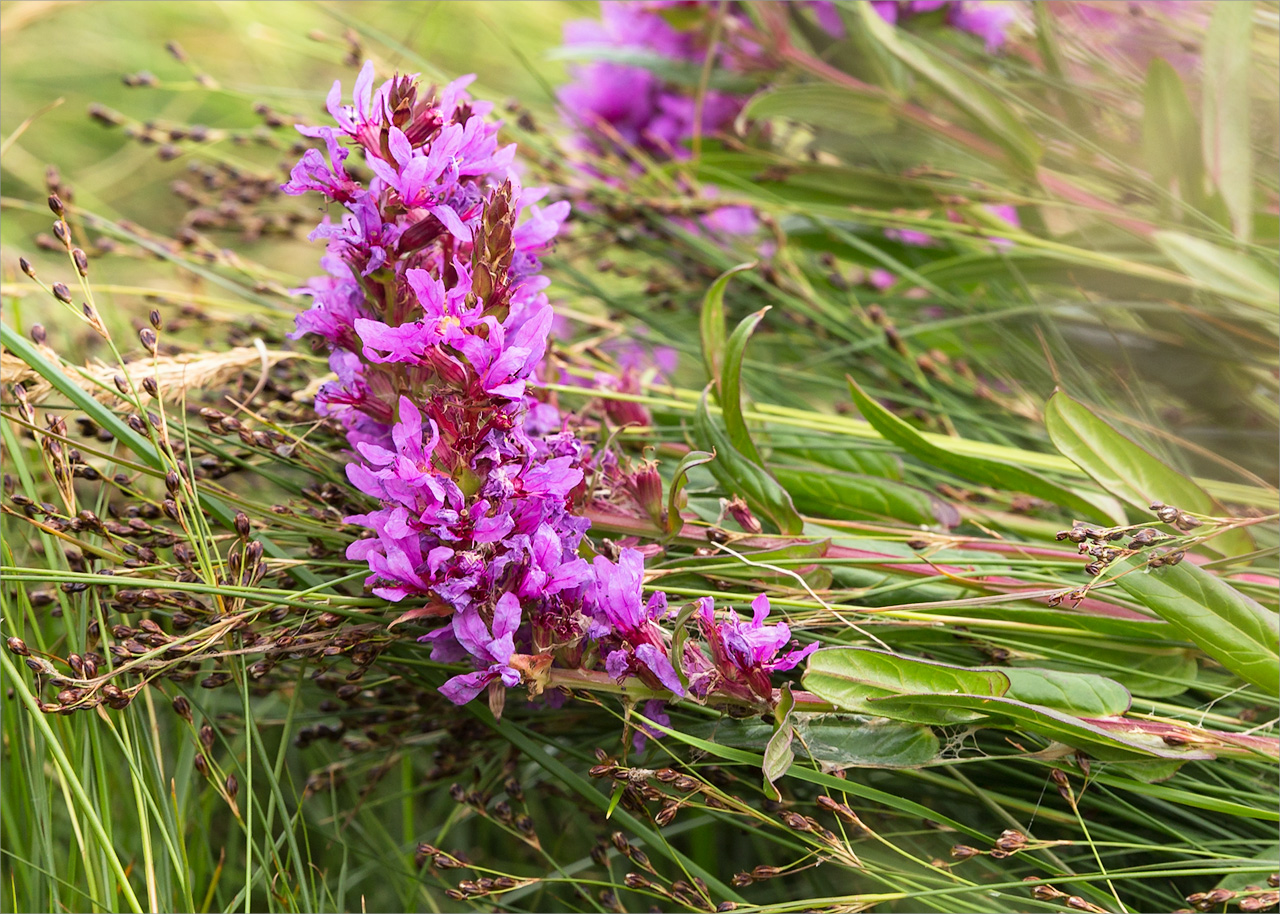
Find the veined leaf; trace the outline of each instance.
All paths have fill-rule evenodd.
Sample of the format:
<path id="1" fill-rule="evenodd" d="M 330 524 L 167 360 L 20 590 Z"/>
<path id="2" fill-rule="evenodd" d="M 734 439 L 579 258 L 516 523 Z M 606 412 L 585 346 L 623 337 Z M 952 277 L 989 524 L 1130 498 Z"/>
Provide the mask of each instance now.
<path id="1" fill-rule="evenodd" d="M 829 648 L 819 650 L 810 656 L 802 681 L 806 689 L 844 710 L 875 716 L 884 716 L 918 723 L 944 725 L 980 719 L 981 715 L 962 710 L 939 709 L 914 701 L 916 695 L 949 692 L 995 696 L 1003 694 L 1009 689 L 1010 679 L 1000 670 L 977 670 L 909 658 L 865 648 Z M 869 704 L 870 699 L 897 696 L 904 700 L 898 705 L 882 709 Z"/>
<path id="2" fill-rule="evenodd" d="M 880 18 L 869 2 L 858 0 L 857 9 L 869 34 L 912 71 L 930 83 L 953 103 L 972 117 L 1009 152 L 1013 161 L 1027 171 L 1034 171 L 1042 150 L 1033 132 L 1022 123 L 1004 102 L 958 69 L 926 44 L 912 40 Z"/>
<path id="3" fill-rule="evenodd" d="M 1064 672 L 1056 670 L 1024 667 L 1000 669 L 1009 678 L 1010 686 L 1005 696 L 1029 704 L 1052 708 L 1070 714 L 1091 717 L 1101 717 L 1121 715 L 1128 711 L 1132 701 L 1130 693 L 1119 682 L 1100 675 Z"/>
<path id="4" fill-rule="evenodd" d="M 1129 733 L 1121 735 L 1088 722 L 1045 706 L 1035 706 L 1004 696 L 992 696 L 939 693 L 914 697 L 896 696 L 869 699 L 868 704 L 872 714 L 882 710 L 897 714 L 912 709 L 923 703 L 941 710 L 954 709 L 996 718 L 991 726 L 1013 725 L 1074 747 L 1088 750 L 1091 754 L 1104 759 L 1143 757 L 1155 757 L 1187 760 L 1212 758 L 1213 754 L 1197 750 L 1179 750 L 1168 747 L 1160 737 L 1149 734 Z"/>
<path id="5" fill-rule="evenodd" d="M 846 376 L 855 404 L 866 420 L 884 437 L 931 466 L 946 470 L 973 481 L 1005 490 L 1011 489 L 1048 500 L 1079 515 L 1107 523 L 1124 520 L 1111 516 L 1096 505 L 1073 492 L 1021 467 L 992 459 L 960 455 L 930 442 L 908 424 L 877 403 L 862 390 L 853 379 Z"/>
<path id="6" fill-rule="evenodd" d="M 1174 505 L 1184 510 L 1211 516 L 1226 515 L 1225 510 L 1197 484 L 1168 466 L 1097 417 L 1085 406 L 1060 391 L 1052 396 L 1045 408 L 1045 425 L 1051 440 L 1057 448 L 1109 492 L 1145 512 L 1156 502 Z M 1225 554 L 1243 554 L 1253 550 L 1252 540 L 1243 530 L 1235 530 L 1216 538 L 1205 545 Z"/>
<path id="7" fill-rule="evenodd" d="M 713 449 L 717 456 L 707 467 L 725 490 L 741 496 L 753 511 L 772 522 L 782 534 L 798 535 L 803 529 L 803 520 L 797 512 L 788 493 L 764 468 L 753 462 L 735 448 L 707 410 L 707 391 L 704 390 L 695 419 L 696 433 L 702 447 Z"/>
<path id="8" fill-rule="evenodd" d="M 1202 146 L 1207 169 L 1229 212 L 1236 237 L 1245 242 L 1249 242 L 1252 226 L 1252 154 L 1250 142 L 1250 97 L 1248 72 L 1251 55 L 1250 46 L 1253 6 L 1252 0 L 1234 0 L 1234 2 L 1215 3 L 1203 54 Z"/>
<path id="9" fill-rule="evenodd" d="M 795 704 L 790 685 L 785 683 L 781 688 L 779 703 L 775 711 L 776 724 L 774 732 L 764 750 L 762 770 L 765 790 L 777 799 L 781 799 L 781 794 L 773 783 L 786 774 L 795 759 L 792 745 L 794 733 L 791 717 Z"/>
<path id="10" fill-rule="evenodd" d="M 755 262 L 740 264 L 726 271 L 717 278 L 708 289 L 704 297 L 700 312 L 700 333 L 704 365 L 709 379 L 716 385 L 718 390 L 724 363 L 726 339 L 724 306 L 723 302 L 725 290 L 730 279 L 735 274 L 755 267 Z"/>
<path id="11" fill-rule="evenodd" d="M 781 484 L 788 490 L 799 510 L 812 516 L 846 520 L 897 520 L 916 525 L 940 525 L 950 528 L 958 525 L 961 519 L 958 510 L 927 490 L 882 478 L 825 471 L 812 471 L 774 466 L 773 472 Z"/>
<path id="12" fill-rule="evenodd" d="M 822 466 L 858 475 L 872 476 L 901 481 L 903 477 L 901 458 L 886 449 L 864 447 L 850 447 L 847 442 L 842 442 L 839 446 L 817 447 L 804 438 L 772 431 L 770 441 L 775 457 L 794 457 Z"/>
<path id="13" fill-rule="evenodd" d="M 751 99 L 740 114 L 737 122 L 741 131 L 747 121 L 781 117 L 807 125 L 828 129 L 855 136 L 867 135 L 891 131 L 896 124 L 892 110 L 886 101 L 839 86 L 819 83 L 785 86 L 759 94 Z"/>
<path id="14" fill-rule="evenodd" d="M 1159 249 L 1187 275 L 1211 291 L 1274 313 L 1280 313 L 1280 285 L 1274 268 L 1269 269 L 1247 256 L 1198 238 L 1172 231 L 1155 232 L 1153 237 Z"/>
<path id="15" fill-rule="evenodd" d="M 724 363 L 719 385 L 720 403 L 727 433 L 734 446 L 756 464 L 763 466 L 763 460 L 751 437 L 742 412 L 741 370 L 746 346 L 751 334 L 769 309 L 767 307 L 744 318 L 734 330 L 725 347 Z"/>
<path id="16" fill-rule="evenodd" d="M 1042 636 L 1032 634 L 1021 639 L 1033 649 L 1039 644 L 1054 651 L 1054 656 L 1045 656 L 1024 662 L 1026 666 L 1072 672 L 1099 671 L 1119 683 L 1132 694 L 1148 698 L 1167 698 L 1183 694 L 1196 683 L 1198 668 L 1191 650 L 1183 648 L 1145 648 L 1122 646 L 1116 642 L 1098 642 Z"/>
<path id="17" fill-rule="evenodd" d="M 802 753 L 820 764 L 823 770 L 841 770 L 852 767 L 897 768 L 914 768 L 926 766 L 938 760 L 940 747 L 937 735 L 927 726 L 883 719 L 868 720 L 851 716 L 846 718 L 793 712 L 791 718 L 795 735 L 802 738 Z M 762 752 L 773 735 L 775 729 L 757 719 L 723 719 L 718 721 L 684 727 L 688 735 L 714 740 L 716 744 Z"/>
<path id="18" fill-rule="evenodd" d="M 1145 568 L 1142 556 L 1133 556 L 1117 567 L 1116 583 L 1158 615 L 1224 667 L 1270 695 L 1280 695 L 1280 627 L 1276 615 L 1219 578 L 1189 562 L 1153 569 Z"/>

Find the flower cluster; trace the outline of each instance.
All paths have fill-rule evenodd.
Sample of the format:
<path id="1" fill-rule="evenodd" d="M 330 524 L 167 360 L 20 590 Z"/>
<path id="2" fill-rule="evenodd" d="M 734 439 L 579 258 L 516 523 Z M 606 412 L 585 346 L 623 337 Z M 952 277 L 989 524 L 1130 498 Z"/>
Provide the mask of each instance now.
<path id="1" fill-rule="evenodd" d="M 317 410 L 341 422 L 357 457 L 346 468 L 351 485 L 378 503 L 372 511 L 345 519 L 366 531 L 348 550 L 348 558 L 368 563 L 373 594 L 411 606 L 400 618 L 444 622 L 422 638 L 441 662 L 471 659 L 475 670 L 450 679 L 440 691 L 457 704 L 525 682 L 536 684 L 552 663 L 592 671 L 598 664 L 616 681 L 636 677 L 653 689 L 679 696 L 687 694 L 670 656 L 671 636 L 658 625 L 666 613 L 666 594 L 656 593 L 643 604 L 643 555 L 633 548 L 586 561 L 588 521 L 580 513 L 591 452 L 554 409 L 533 399 L 526 388 L 544 360 L 553 319 L 537 255 L 554 239 L 568 213 L 568 203 L 536 206 L 543 192 L 524 189 L 513 170 L 514 147 L 500 147 L 487 105 L 467 98 L 464 81 L 424 92 L 413 77 L 396 77 L 374 90 L 372 65 L 366 65 L 356 82 L 353 105 L 344 105 L 336 82 L 327 104 L 337 127 L 299 127 L 327 148 L 307 150 L 282 189 L 291 194 L 318 192 L 343 209 L 337 220 L 327 217 L 310 237 L 326 240 L 325 274 L 298 291 L 312 296 L 312 307 L 298 317 L 296 336 L 315 335 L 328 347 L 335 379 L 318 391 Z M 759 655 L 716 648 L 711 661 L 693 649 L 701 699 L 715 682 L 751 683 L 757 700 L 771 700 L 766 671 L 787 668 Z M 362 177 L 347 168 L 352 148 L 363 154 Z M 776 626 L 774 653 L 790 638 L 785 626 Z M 615 467 L 606 455 L 595 468 Z"/>

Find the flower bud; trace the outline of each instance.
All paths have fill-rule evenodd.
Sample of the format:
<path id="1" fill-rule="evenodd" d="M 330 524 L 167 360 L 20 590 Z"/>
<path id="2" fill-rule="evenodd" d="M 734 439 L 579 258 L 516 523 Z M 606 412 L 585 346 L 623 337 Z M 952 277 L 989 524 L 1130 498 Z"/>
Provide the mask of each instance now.
<path id="1" fill-rule="evenodd" d="M 59 282 L 55 282 L 52 287 L 52 293 L 58 300 L 69 305 L 72 300 L 68 287 L 63 283 Z"/>

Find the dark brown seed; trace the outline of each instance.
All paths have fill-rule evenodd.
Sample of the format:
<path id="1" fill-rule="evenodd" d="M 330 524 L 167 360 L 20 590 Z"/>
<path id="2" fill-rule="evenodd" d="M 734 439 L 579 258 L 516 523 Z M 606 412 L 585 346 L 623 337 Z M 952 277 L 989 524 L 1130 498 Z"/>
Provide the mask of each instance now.
<path id="1" fill-rule="evenodd" d="M 48 205 L 52 213 L 60 219 L 65 215 L 65 208 L 63 202 L 60 198 L 57 193 L 51 193 L 47 198 Z"/>
<path id="2" fill-rule="evenodd" d="M 192 721 L 192 713 L 189 701 L 182 695 L 176 695 L 172 702 L 172 708 L 177 714 L 189 723 Z"/>
<path id="3" fill-rule="evenodd" d="M 238 793 L 239 787 L 238 780 L 233 772 L 227 775 L 225 783 L 226 792 L 230 798 L 234 799 Z"/>
<path id="4" fill-rule="evenodd" d="M 23 640 L 17 637 L 11 636 L 7 638 L 7 647 L 14 655 L 25 657 L 30 655 L 29 649 Z"/>
<path id="5" fill-rule="evenodd" d="M 624 877 L 624 885 L 629 888 L 634 889 L 643 889 L 651 887 L 652 883 L 646 878 L 637 873 L 627 873 Z"/>
<path id="6" fill-rule="evenodd" d="M 211 751 L 213 747 L 215 739 L 215 732 L 213 727 L 208 724 L 203 724 L 199 731 L 199 739 L 206 752 Z"/>
<path id="7" fill-rule="evenodd" d="M 736 888 L 741 888 L 751 885 L 754 881 L 750 873 L 744 872 L 739 872 L 734 875 L 731 880 L 731 885 Z"/>
<path id="8" fill-rule="evenodd" d="M 72 300 L 70 293 L 66 285 L 57 281 L 52 287 L 53 295 L 60 301 L 69 305 Z"/>
<path id="9" fill-rule="evenodd" d="M 954 859 L 967 859 L 974 856 L 983 854 L 983 852 L 970 846 L 964 845 L 956 845 L 951 848 L 950 854 Z"/>
<path id="10" fill-rule="evenodd" d="M 35 279 L 35 273 L 30 261 L 24 257 L 20 257 L 19 263 L 20 268 L 24 274 L 31 278 Z"/>
<path id="11" fill-rule="evenodd" d="M 87 256 L 83 250 L 79 248 L 75 248 L 72 253 L 74 262 L 79 275 L 83 277 L 87 276 L 89 265 Z"/>

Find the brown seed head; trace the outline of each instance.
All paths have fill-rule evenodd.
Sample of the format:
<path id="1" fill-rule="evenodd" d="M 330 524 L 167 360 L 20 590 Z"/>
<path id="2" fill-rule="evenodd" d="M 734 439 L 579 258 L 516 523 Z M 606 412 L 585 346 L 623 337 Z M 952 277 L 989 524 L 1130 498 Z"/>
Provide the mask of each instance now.
<path id="1" fill-rule="evenodd" d="M 59 282 L 55 282 L 52 287 L 52 293 L 58 300 L 69 305 L 72 300 L 68 287 L 63 283 Z"/>

